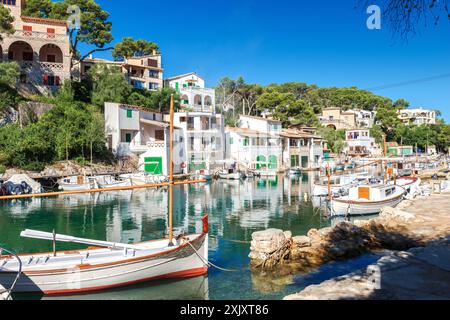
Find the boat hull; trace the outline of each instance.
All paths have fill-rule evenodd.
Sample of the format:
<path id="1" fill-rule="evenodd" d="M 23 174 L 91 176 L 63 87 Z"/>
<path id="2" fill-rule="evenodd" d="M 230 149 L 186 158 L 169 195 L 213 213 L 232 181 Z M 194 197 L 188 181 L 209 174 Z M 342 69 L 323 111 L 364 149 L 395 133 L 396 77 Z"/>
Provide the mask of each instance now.
<path id="1" fill-rule="evenodd" d="M 381 209 L 385 207 L 394 207 L 400 203 L 403 199 L 404 193 L 390 199 L 383 201 L 355 201 L 339 199 L 332 199 L 331 204 L 331 215 L 336 216 L 359 215 L 367 215 L 376 214 L 380 213 Z"/>
<path id="2" fill-rule="evenodd" d="M 242 176 L 240 173 L 228 174 L 224 174 L 220 173 L 219 176 L 220 179 L 231 180 L 239 180 L 243 177 Z"/>
<path id="3" fill-rule="evenodd" d="M 149 250 L 147 255 L 144 251 L 139 256 L 131 257 L 124 257 L 121 261 L 89 264 L 89 257 L 85 260 L 81 259 L 79 264 L 72 267 L 59 269 L 37 270 L 31 266 L 25 266 L 21 277 L 14 288 L 14 292 L 37 292 L 47 294 L 69 294 L 101 290 L 159 279 L 195 277 L 206 274 L 208 270 L 204 262 L 198 255 L 202 256 L 203 260 L 208 260 L 208 234 L 203 234 L 190 241 L 197 251 L 187 244 L 165 250 L 156 254 Z M 6 273 L 3 267 L 0 271 L 0 285 L 6 287 L 10 285 L 14 279 L 14 275 L 12 271 Z M 84 256 L 89 250 L 82 252 Z"/>

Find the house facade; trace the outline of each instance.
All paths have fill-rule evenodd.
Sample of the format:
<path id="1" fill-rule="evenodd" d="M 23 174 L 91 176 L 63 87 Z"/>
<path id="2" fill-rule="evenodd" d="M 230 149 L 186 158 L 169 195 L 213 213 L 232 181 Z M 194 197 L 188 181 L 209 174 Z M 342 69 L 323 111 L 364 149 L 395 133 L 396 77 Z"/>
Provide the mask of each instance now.
<path id="1" fill-rule="evenodd" d="M 399 146 L 397 142 L 388 142 L 387 145 L 387 155 L 390 156 L 410 156 L 414 155 L 414 153 L 413 146 Z"/>
<path id="2" fill-rule="evenodd" d="M 198 112 L 182 111 L 174 113 L 174 125 L 181 129 L 184 147 L 186 151 L 186 156 L 185 173 L 192 172 L 203 169 L 212 169 L 218 167 L 216 161 L 224 159 L 225 151 L 225 144 L 224 119 L 222 115 L 211 112 Z M 169 115 L 166 115 L 166 121 L 169 121 Z"/>
<path id="3" fill-rule="evenodd" d="M 346 130 L 346 139 L 345 143 L 344 152 L 347 156 L 362 157 L 366 157 L 373 156 L 381 154 L 381 150 L 379 146 L 376 142 L 374 138 L 370 136 L 370 130 L 366 129 L 356 129 L 352 130 Z"/>
<path id="4" fill-rule="evenodd" d="M 323 138 L 313 133 L 295 129 L 282 129 L 280 136 L 282 140 L 283 160 L 285 168 L 293 168 L 298 167 L 307 170 L 314 170 L 320 167 L 319 162 L 324 156 L 324 142 Z"/>
<path id="5" fill-rule="evenodd" d="M 432 125 L 436 124 L 436 111 L 419 108 L 420 109 L 404 109 L 398 111 L 398 116 L 401 121 L 405 124 L 424 125 Z"/>
<path id="6" fill-rule="evenodd" d="M 240 115 L 239 127 L 235 128 L 228 127 L 226 130 L 226 139 L 227 145 L 226 158 L 234 160 L 241 166 L 248 169 L 257 170 L 265 168 L 275 171 L 280 171 L 283 163 L 281 139 L 280 135 L 282 127 L 280 121 L 257 117 Z"/>
<path id="7" fill-rule="evenodd" d="M 342 112 L 340 107 L 334 107 L 332 108 L 327 108 L 323 109 L 322 114 L 319 118 L 320 123 L 324 126 L 337 130 L 353 128 L 357 126 L 356 118 L 356 114 L 353 112 Z"/>
<path id="8" fill-rule="evenodd" d="M 90 57 L 81 62 L 81 77 L 84 77 L 93 66 L 97 64 L 101 64 L 119 68 L 129 83 L 136 89 L 159 90 L 163 88 L 163 72 L 161 54 L 153 53 L 154 54 L 140 57 L 127 58 L 122 61 L 114 61 L 102 59 L 98 59 Z"/>
<path id="9" fill-rule="evenodd" d="M 188 111 L 205 112 L 215 113 L 215 90 L 211 88 L 206 88 L 204 79 L 193 72 L 186 74 L 172 77 L 165 80 L 165 85 L 174 89 L 180 94 L 181 100 L 181 108 Z"/>
<path id="10" fill-rule="evenodd" d="M 139 170 L 150 173 L 168 175 L 169 171 L 170 129 L 170 124 L 164 121 L 164 115 L 159 112 L 128 105 L 113 103 L 105 103 L 105 127 L 108 147 L 118 158 L 133 155 L 139 156 Z M 174 141 L 174 150 L 173 155 L 174 169 L 174 173 L 178 174 L 183 172 L 186 159 L 182 129 L 175 128 L 173 137 Z"/>
<path id="11" fill-rule="evenodd" d="M 21 73 L 19 83 L 19 88 L 31 92 L 35 92 L 46 93 L 55 91 L 66 79 L 70 79 L 71 57 L 67 25 L 67 21 L 22 16 L 22 9 L 26 4 L 26 0 L 1 0 L 2 5 L 9 9 L 14 19 L 13 26 L 15 30 L 13 34 L 4 34 L 2 43 L 0 41 L 0 61 L 15 61 L 19 64 Z"/>

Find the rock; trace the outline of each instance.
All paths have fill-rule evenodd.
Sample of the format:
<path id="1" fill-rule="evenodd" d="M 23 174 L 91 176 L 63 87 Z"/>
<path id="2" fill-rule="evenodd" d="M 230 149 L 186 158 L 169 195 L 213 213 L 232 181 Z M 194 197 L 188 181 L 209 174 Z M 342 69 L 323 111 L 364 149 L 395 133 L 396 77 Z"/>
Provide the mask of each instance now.
<path id="1" fill-rule="evenodd" d="M 292 232 L 290 231 L 285 231 L 284 234 L 286 239 L 288 240 L 292 238 Z"/>
<path id="2" fill-rule="evenodd" d="M 293 237 L 293 241 L 296 246 L 301 248 L 304 247 L 310 247 L 311 245 L 311 239 L 307 236 L 295 236 L 297 237 Z"/>
<path id="3" fill-rule="evenodd" d="M 390 207 L 381 208 L 380 217 L 385 218 L 396 218 L 405 221 L 409 221 L 415 218 L 415 215 L 411 213 L 405 211 Z"/>
<path id="4" fill-rule="evenodd" d="M 311 238 L 315 238 L 320 236 L 319 233 L 319 231 L 318 230 L 313 228 L 314 229 L 310 229 L 307 234 L 308 237 Z"/>
<path id="5" fill-rule="evenodd" d="M 286 239 L 286 235 L 282 230 L 276 229 L 270 229 L 262 231 L 256 232 L 252 234 L 251 250 L 263 253 L 271 253 L 275 251 L 285 244 Z"/>

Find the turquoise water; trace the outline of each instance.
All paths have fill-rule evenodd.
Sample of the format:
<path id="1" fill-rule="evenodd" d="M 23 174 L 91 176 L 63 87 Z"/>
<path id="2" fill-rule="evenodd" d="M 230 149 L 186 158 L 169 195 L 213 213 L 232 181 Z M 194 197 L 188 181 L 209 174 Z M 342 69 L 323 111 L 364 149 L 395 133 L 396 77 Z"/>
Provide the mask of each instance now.
<path id="1" fill-rule="evenodd" d="M 201 218 L 205 213 L 209 213 L 210 231 L 209 261 L 224 268 L 241 270 L 231 273 L 210 269 L 208 276 L 176 281 L 159 281 L 91 294 L 59 298 L 64 299 L 280 299 L 286 295 L 300 291 L 304 287 L 368 265 L 377 259 L 377 255 L 368 255 L 349 261 L 329 264 L 309 273 L 275 278 L 251 273 L 248 267 L 249 242 L 254 231 L 275 228 L 292 231 L 294 235 L 302 235 L 312 228 L 320 228 L 330 225 L 330 221 L 313 208 L 309 196 L 313 174 L 295 178 L 280 176 L 275 178 L 240 181 L 217 181 L 207 184 L 175 186 L 174 191 L 174 234 L 184 231 L 190 233 L 201 231 Z M 73 235 L 79 237 L 120 242 L 136 242 L 162 238 L 166 235 L 168 220 L 168 189 L 153 189 L 55 197 L 56 198 L 4 201 L 0 202 L 0 245 L 19 253 L 52 251 L 52 242 L 20 238 L 19 233 L 25 229 L 48 231 L 55 229 L 57 233 Z M 58 242 L 58 250 L 84 248 L 79 245 Z M 20 299 L 39 299 L 44 297 L 32 295 L 15 295 Z"/>

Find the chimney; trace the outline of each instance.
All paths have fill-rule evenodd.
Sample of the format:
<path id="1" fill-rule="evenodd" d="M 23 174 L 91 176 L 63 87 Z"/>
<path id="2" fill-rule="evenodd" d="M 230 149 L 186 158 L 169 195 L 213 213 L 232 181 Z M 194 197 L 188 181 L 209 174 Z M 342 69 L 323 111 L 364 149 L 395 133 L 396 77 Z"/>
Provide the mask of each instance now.
<path id="1" fill-rule="evenodd" d="M 154 49 L 153 48 L 152 55 L 157 55 L 157 51 Z"/>

